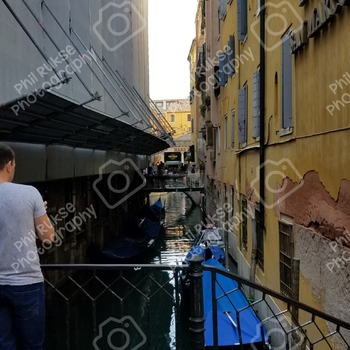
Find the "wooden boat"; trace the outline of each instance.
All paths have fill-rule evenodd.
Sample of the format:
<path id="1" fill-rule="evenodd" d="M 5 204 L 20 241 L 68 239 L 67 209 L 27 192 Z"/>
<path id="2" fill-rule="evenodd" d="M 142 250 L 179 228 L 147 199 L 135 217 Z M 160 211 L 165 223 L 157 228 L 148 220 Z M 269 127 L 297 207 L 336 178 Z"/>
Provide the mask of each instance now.
<path id="1" fill-rule="evenodd" d="M 152 254 L 163 231 L 164 206 L 159 198 L 154 204 L 144 210 L 137 223 L 129 230 L 133 233 L 121 237 L 117 237 L 109 242 L 103 249 L 100 255 L 99 260 L 104 263 L 117 263 L 121 264 L 145 262 Z"/>

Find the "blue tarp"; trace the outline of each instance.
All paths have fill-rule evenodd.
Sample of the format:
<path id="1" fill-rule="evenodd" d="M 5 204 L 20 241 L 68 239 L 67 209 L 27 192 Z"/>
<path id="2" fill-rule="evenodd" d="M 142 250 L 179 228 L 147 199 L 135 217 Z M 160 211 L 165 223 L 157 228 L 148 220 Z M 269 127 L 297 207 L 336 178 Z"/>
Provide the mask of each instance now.
<path id="1" fill-rule="evenodd" d="M 226 346 L 243 344 L 258 343 L 262 342 L 262 331 L 267 341 L 266 329 L 260 327 L 261 322 L 254 312 L 245 296 L 238 287 L 237 282 L 219 273 L 216 273 L 216 279 L 215 288 L 217 304 L 218 334 L 218 346 Z M 212 289 L 211 280 L 212 273 L 209 271 L 204 271 L 203 278 L 203 291 L 204 305 L 205 327 L 205 346 L 214 346 L 213 324 Z M 216 259 L 209 259 L 202 264 L 226 270 Z"/>

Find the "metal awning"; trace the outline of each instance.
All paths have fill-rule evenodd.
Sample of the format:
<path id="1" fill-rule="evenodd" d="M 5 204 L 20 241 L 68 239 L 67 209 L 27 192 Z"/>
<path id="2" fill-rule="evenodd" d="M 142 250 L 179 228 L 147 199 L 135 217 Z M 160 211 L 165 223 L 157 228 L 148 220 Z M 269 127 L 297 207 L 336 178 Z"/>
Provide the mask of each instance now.
<path id="1" fill-rule="evenodd" d="M 1 105 L 0 110 L 0 141 L 6 141 L 44 144 L 55 144 L 92 149 L 107 150 L 112 150 L 134 154 L 149 155 L 156 153 L 169 147 L 168 143 L 163 139 L 136 128 L 124 122 L 85 107 L 46 91 L 44 95 L 24 110 L 20 110 L 17 116 L 11 108 L 16 103 Z"/>

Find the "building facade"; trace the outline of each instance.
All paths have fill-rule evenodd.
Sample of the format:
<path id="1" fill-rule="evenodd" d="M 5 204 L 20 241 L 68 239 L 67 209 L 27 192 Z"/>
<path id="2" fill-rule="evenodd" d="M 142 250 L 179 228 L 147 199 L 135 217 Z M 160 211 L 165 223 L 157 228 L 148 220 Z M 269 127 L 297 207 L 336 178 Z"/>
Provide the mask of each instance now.
<path id="1" fill-rule="evenodd" d="M 346 287 L 349 283 L 349 210 L 345 204 L 350 200 L 350 176 L 348 170 L 349 125 L 350 101 L 349 30 L 350 10 L 348 1 L 281 1 L 259 2 L 246 0 L 222 1 L 200 1 L 198 6 L 205 6 L 202 16 L 205 26 L 206 58 L 203 69 L 197 69 L 196 76 L 203 81 L 196 88 L 202 99 L 210 95 L 210 111 L 206 110 L 205 121 L 207 192 L 208 190 L 207 212 L 227 233 L 229 253 L 237 266 L 238 273 L 276 291 L 333 315 L 341 315 L 344 320 L 350 320 L 349 308 L 350 302 Z M 219 215 L 224 208 L 225 216 Z"/>
<path id="2" fill-rule="evenodd" d="M 154 103 L 157 108 L 173 131 L 172 135 L 175 143 L 174 147 L 170 147 L 163 152 L 153 155 L 153 163 L 158 164 L 163 161 L 166 166 L 168 166 L 172 168 L 177 167 L 188 162 L 188 153 L 192 144 L 191 139 L 191 133 L 193 122 L 191 111 L 190 102 L 188 99 L 175 99 L 169 100 L 155 100 Z"/>

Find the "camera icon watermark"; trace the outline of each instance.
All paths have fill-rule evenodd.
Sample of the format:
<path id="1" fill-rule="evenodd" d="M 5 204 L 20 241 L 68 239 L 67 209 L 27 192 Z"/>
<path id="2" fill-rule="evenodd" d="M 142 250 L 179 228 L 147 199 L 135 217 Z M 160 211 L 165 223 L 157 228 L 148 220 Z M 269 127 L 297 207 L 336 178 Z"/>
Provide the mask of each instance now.
<path id="1" fill-rule="evenodd" d="M 251 183 L 251 186 L 254 190 L 254 192 L 258 199 L 263 204 L 266 209 L 271 209 L 287 198 L 292 194 L 301 188 L 304 184 L 303 178 L 299 172 L 290 160 L 286 158 L 282 158 L 281 160 L 277 161 L 267 160 L 262 164 L 257 167 L 256 172 L 256 176 Z M 267 202 L 265 197 L 264 201 L 260 196 L 260 193 L 255 187 L 259 180 L 259 174 L 262 167 L 271 168 L 265 172 L 265 188 L 271 193 L 275 195 L 275 199 L 271 202 Z M 283 180 L 287 177 L 287 173 L 294 174 L 298 181 L 298 184 L 287 190 L 287 186 L 288 182 Z M 284 186 L 277 187 L 278 183 L 282 182 Z"/>
<path id="2" fill-rule="evenodd" d="M 95 350 L 113 349 L 114 350 L 137 350 L 145 344 L 147 339 L 144 333 L 135 321 L 131 316 L 124 316 L 123 318 L 119 319 L 112 317 L 110 317 L 103 322 L 99 326 L 99 333 L 97 337 L 93 340 L 93 346 Z"/>
<path id="3" fill-rule="evenodd" d="M 284 0 L 277 3 L 269 2 L 265 3 L 262 7 L 259 8 L 259 13 L 264 9 L 266 10 L 265 27 L 268 34 L 273 38 L 277 38 L 279 40 L 277 42 L 273 41 L 273 44 L 269 45 L 265 42 L 261 41 L 259 27 L 259 23 L 262 18 L 258 18 L 251 24 L 250 29 L 253 34 L 264 48 L 267 51 L 272 51 L 281 45 L 283 41 L 279 39 L 284 35 L 291 24 L 293 24 L 294 31 L 297 32 L 302 28 L 304 21 L 297 11 L 289 1 Z M 285 39 L 287 39 L 287 35 Z"/>
<path id="4" fill-rule="evenodd" d="M 132 159 L 127 158 L 119 162 L 114 160 L 110 160 L 103 164 L 99 169 L 99 177 L 94 181 L 93 186 L 94 190 L 109 209 L 114 209 L 124 202 L 145 186 L 147 181 L 141 171 L 133 161 Z M 108 174 L 107 178 L 104 177 L 104 174 Z"/>
<path id="5" fill-rule="evenodd" d="M 290 350 L 296 350 L 300 348 L 304 342 L 305 337 L 301 330 L 288 331 L 292 328 L 285 319 L 278 320 L 273 318 L 267 321 L 265 320 L 256 325 L 256 332 L 254 337 L 251 341 L 251 349 L 258 350 L 255 344 L 262 340 L 262 334 L 264 334 L 264 349 L 283 350 L 287 349 Z M 266 331 L 267 327 L 269 329 Z"/>
<path id="6" fill-rule="evenodd" d="M 120 4 L 111 1 L 99 10 L 99 16 L 98 21 L 94 23 L 93 30 L 106 49 L 110 51 L 115 51 L 145 29 L 147 24 L 145 19 L 134 4 L 130 1 L 125 1 Z"/>

